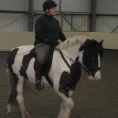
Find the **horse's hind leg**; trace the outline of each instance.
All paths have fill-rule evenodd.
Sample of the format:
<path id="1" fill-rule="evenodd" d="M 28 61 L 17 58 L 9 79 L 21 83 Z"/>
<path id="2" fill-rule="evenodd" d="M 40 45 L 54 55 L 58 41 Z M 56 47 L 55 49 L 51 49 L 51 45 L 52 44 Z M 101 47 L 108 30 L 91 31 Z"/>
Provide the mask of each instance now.
<path id="1" fill-rule="evenodd" d="M 23 92 L 24 82 L 24 78 L 21 76 L 17 77 L 19 78 L 17 86 L 17 97 L 16 97 L 18 104 L 19 104 L 22 115 L 23 118 L 30 118 L 30 116 L 25 107 L 24 102 Z"/>
<path id="2" fill-rule="evenodd" d="M 68 97 L 61 93 L 59 94 L 62 98 L 62 101 L 60 109 L 60 112 L 58 118 L 69 118 L 72 107 L 73 109 L 74 103 L 71 97 Z"/>
<path id="3" fill-rule="evenodd" d="M 27 111 L 26 110 L 26 109 L 24 105 L 23 89 L 24 83 L 24 78 L 20 76 L 18 77 L 13 73 L 9 71 L 11 70 L 7 69 L 9 81 L 10 81 L 11 91 L 8 101 L 7 109 L 8 109 L 7 113 L 12 112 L 14 109 L 15 105 L 17 105 L 17 102 L 19 104 L 22 115 L 23 118 L 30 118 L 30 117 Z"/>

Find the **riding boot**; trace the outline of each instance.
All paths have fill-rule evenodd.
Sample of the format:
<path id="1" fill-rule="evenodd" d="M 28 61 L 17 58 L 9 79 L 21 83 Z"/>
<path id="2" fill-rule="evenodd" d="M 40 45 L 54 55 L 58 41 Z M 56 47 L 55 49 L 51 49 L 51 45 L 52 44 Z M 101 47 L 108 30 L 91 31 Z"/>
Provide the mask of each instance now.
<path id="1" fill-rule="evenodd" d="M 42 71 L 42 67 L 44 65 L 38 62 L 35 64 L 36 77 L 36 81 L 35 88 L 39 90 L 42 90 L 43 88 L 41 85 Z"/>

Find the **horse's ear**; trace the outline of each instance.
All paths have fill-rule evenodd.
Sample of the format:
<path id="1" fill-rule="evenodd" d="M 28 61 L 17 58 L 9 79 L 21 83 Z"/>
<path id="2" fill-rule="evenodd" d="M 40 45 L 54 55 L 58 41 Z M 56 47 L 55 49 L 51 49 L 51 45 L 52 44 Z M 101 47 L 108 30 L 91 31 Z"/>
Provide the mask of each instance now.
<path id="1" fill-rule="evenodd" d="M 101 46 L 103 42 L 103 38 L 102 41 L 99 42 L 99 43 Z"/>
<path id="2" fill-rule="evenodd" d="M 99 51 L 102 46 L 103 40 L 99 42 L 97 46 L 97 48 Z"/>
<path id="3" fill-rule="evenodd" d="M 75 60 L 76 63 L 78 63 L 79 59 L 79 55 Z"/>
<path id="4" fill-rule="evenodd" d="M 82 45 L 79 49 L 79 51 L 83 51 L 84 50 L 84 46 Z"/>

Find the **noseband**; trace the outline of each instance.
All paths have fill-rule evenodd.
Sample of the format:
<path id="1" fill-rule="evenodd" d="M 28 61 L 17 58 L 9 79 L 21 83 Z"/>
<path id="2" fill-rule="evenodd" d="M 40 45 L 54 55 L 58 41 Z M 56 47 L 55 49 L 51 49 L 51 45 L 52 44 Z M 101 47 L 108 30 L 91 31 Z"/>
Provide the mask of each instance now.
<path id="1" fill-rule="evenodd" d="M 98 67 L 94 69 L 89 69 L 86 67 L 82 67 L 81 65 L 81 67 L 84 71 L 85 72 L 89 73 L 87 74 L 90 75 L 90 71 L 96 71 L 96 72 L 101 70 L 101 67 Z"/>

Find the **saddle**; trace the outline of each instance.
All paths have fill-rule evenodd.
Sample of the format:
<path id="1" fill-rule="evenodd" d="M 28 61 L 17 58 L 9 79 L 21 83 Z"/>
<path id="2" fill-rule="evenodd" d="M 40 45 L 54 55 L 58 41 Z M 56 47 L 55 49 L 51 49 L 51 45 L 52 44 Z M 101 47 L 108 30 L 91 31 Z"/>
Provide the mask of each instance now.
<path id="1" fill-rule="evenodd" d="M 48 75 L 48 73 L 50 69 L 52 62 L 53 53 L 54 47 L 50 47 L 49 51 L 48 52 L 45 57 L 42 70 L 42 76 L 46 76 L 45 77 L 51 86 L 53 86 L 53 82 L 51 80 Z M 24 56 L 21 69 L 20 70 L 20 74 L 25 77 L 27 78 L 26 70 L 27 70 L 29 63 L 32 58 L 34 58 L 37 60 L 35 60 L 35 64 L 38 64 L 36 52 L 34 48 L 30 51 L 30 53 Z"/>

